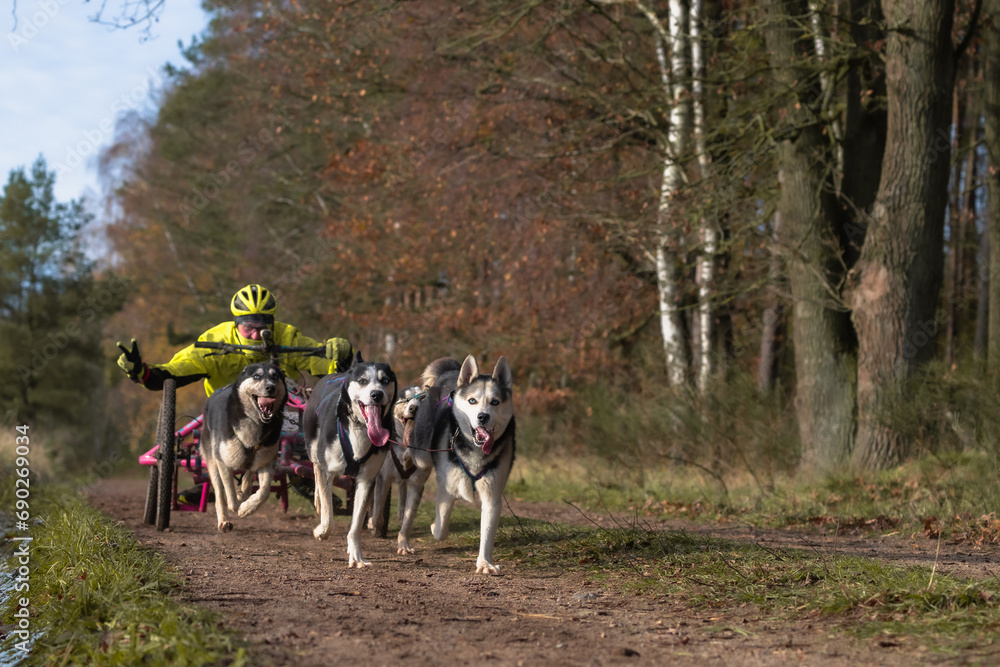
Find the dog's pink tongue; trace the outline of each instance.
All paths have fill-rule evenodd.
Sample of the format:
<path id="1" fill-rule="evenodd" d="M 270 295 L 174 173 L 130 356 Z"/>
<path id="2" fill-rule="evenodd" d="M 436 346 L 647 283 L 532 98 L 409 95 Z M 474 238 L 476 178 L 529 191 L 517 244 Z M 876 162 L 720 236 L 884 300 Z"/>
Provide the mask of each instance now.
<path id="1" fill-rule="evenodd" d="M 270 412 L 278 399 L 260 396 L 257 400 L 259 407 L 266 413 Z"/>
<path id="2" fill-rule="evenodd" d="M 476 429 L 478 438 L 482 443 L 482 447 L 484 454 L 489 455 L 494 443 L 493 434 L 485 428 L 480 427 Z"/>
<path id="3" fill-rule="evenodd" d="M 388 430 L 383 427 L 381 423 L 378 406 L 369 406 L 364 411 L 367 427 L 367 434 L 373 444 L 377 447 L 382 447 L 386 445 L 390 436 Z"/>

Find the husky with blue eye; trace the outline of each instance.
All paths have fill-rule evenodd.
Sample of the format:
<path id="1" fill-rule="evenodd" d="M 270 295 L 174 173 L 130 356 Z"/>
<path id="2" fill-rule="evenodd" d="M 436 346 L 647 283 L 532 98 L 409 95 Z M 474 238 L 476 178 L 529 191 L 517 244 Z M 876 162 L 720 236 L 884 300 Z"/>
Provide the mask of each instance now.
<path id="1" fill-rule="evenodd" d="M 322 378 L 313 389 L 302 419 L 304 435 L 315 479 L 315 499 L 321 522 L 314 530 L 314 536 L 321 540 L 329 538 L 334 510 L 333 499 L 334 482 L 341 476 L 352 476 L 356 482 L 352 518 L 348 536 L 348 567 L 366 567 L 371 564 L 363 558 L 360 543 L 360 534 L 371 498 L 374 481 L 385 458 L 392 425 L 391 409 L 396 399 L 396 378 L 389 364 L 366 362 L 358 352 L 347 372 Z"/>
<path id="2" fill-rule="evenodd" d="M 268 499 L 280 442 L 284 408 L 287 401 L 286 379 L 282 371 L 268 362 L 246 366 L 235 382 L 213 393 L 206 401 L 202 434 L 199 447 L 215 492 L 218 531 L 226 533 L 234 526 L 227 518 L 227 509 L 242 518 L 256 511 Z M 241 490 L 237 489 L 233 473 L 239 470 L 245 471 Z M 258 492 L 248 496 L 255 477 L 259 484 Z"/>
<path id="3" fill-rule="evenodd" d="M 460 498 L 472 504 L 478 496 L 481 509 L 480 544 L 476 573 L 499 574 L 499 567 L 491 561 L 501 512 L 503 494 L 515 456 L 515 429 L 511 371 L 505 357 L 499 357 L 491 375 L 481 374 L 474 356 L 469 355 L 460 366 L 453 360 L 437 360 L 423 373 L 427 393 L 418 409 L 413 434 L 414 448 L 434 451 L 437 486 L 436 515 L 431 530 L 436 540 L 443 540 L 448 536 L 450 517 L 456 500 Z"/>

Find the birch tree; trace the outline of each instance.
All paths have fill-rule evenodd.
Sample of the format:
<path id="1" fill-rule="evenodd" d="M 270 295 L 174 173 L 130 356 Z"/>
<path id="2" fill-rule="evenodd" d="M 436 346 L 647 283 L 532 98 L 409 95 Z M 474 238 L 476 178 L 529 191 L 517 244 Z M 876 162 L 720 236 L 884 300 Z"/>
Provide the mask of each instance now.
<path id="1" fill-rule="evenodd" d="M 665 94 L 670 105 L 668 126 L 663 145 L 664 163 L 657 222 L 657 243 L 655 259 L 658 287 L 661 326 L 666 364 L 671 386 L 682 386 L 688 365 L 684 344 L 683 321 L 679 306 L 677 265 L 678 261 L 673 249 L 676 235 L 671 217 L 674 198 L 683 181 L 683 168 L 680 158 L 688 152 L 692 118 L 689 88 L 685 81 L 689 66 L 687 45 L 689 28 L 686 4 L 679 0 L 670 0 L 668 7 L 667 31 L 657 30 L 656 50 Z M 657 22 L 655 15 L 637 2 L 651 21 Z M 669 45 L 669 61 L 664 47 Z"/>
<path id="2" fill-rule="evenodd" d="M 690 150 L 693 126 L 691 75 L 691 37 L 692 23 L 698 23 L 698 16 L 690 14 L 687 3 L 682 0 L 669 0 L 666 21 L 661 20 L 655 11 L 641 0 L 606 0 L 600 3 L 605 5 L 632 4 L 647 18 L 654 30 L 653 37 L 663 94 L 667 106 L 666 131 L 661 135 L 660 148 L 663 155 L 662 173 L 655 231 L 656 245 L 649 258 L 654 265 L 656 274 L 660 325 L 666 367 L 670 384 L 676 387 L 685 384 L 689 363 L 685 343 L 684 322 L 680 306 L 680 274 L 678 270 L 679 259 L 675 249 L 678 243 L 675 220 L 674 200 L 684 181 L 684 158 Z M 706 340 L 711 328 L 707 326 L 701 330 L 701 341 Z M 699 349 L 707 351 L 699 340 Z M 704 354 L 701 358 L 707 360 L 710 355 Z"/>
<path id="3" fill-rule="evenodd" d="M 695 342 L 698 352 L 697 385 L 702 394 L 707 391 L 714 365 L 714 356 L 712 348 L 713 332 L 713 316 L 712 301 L 714 289 L 715 259 L 717 248 L 718 234 L 713 221 L 708 215 L 703 215 L 700 224 L 700 241 L 701 245 L 697 270 L 698 294 L 698 336 Z M 704 85 L 705 73 L 704 41 L 702 32 L 704 17 L 704 0 L 693 0 L 690 15 L 689 32 L 690 36 L 692 69 L 691 88 L 694 149 L 698 167 L 699 178 L 704 182 L 709 176 L 709 157 L 705 138 L 706 97 Z"/>

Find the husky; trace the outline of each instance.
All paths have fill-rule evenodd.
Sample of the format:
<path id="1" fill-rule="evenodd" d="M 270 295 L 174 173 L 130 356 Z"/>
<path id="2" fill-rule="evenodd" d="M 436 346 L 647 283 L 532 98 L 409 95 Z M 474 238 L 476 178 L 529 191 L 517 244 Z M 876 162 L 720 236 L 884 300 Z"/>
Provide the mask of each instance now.
<path id="1" fill-rule="evenodd" d="M 227 509 L 242 518 L 256 511 L 269 496 L 282 429 L 284 407 L 287 401 L 287 388 L 284 373 L 271 363 L 258 363 L 245 367 L 235 382 L 213 393 L 206 401 L 200 450 L 214 488 L 218 530 L 223 533 L 232 530 L 233 525 L 227 518 Z M 241 489 L 237 489 L 233 473 L 238 470 L 245 471 Z M 247 498 L 256 477 L 259 487 L 257 492 Z"/>
<path id="2" fill-rule="evenodd" d="M 414 420 L 424 394 L 420 386 L 412 386 L 399 391 L 399 399 L 393 407 L 393 425 L 398 440 L 391 442 L 391 447 L 375 482 L 371 526 L 375 534 L 381 537 L 386 537 L 388 512 L 387 504 L 391 487 L 398 484 L 398 519 L 401 525 L 397 538 L 397 555 L 414 554 L 409 538 L 426 482 L 433 470 L 432 452 L 414 449 L 411 445 Z"/>
<path id="3" fill-rule="evenodd" d="M 390 366 L 384 363 L 365 362 L 357 352 L 351 367 L 344 373 L 324 377 L 314 388 L 303 415 L 303 430 L 315 479 L 315 496 L 320 522 L 313 532 L 316 539 L 325 540 L 330 535 L 333 512 L 333 486 L 338 477 L 347 475 L 355 478 L 355 493 L 351 524 L 348 533 L 348 567 L 365 568 L 371 564 L 363 558 L 359 537 L 371 496 L 374 481 L 385 458 L 392 425 L 391 409 L 396 399 L 396 378 Z"/>
<path id="4" fill-rule="evenodd" d="M 491 375 L 480 374 L 475 357 L 469 354 L 456 373 L 453 369 L 459 364 L 454 360 L 436 360 L 424 373 L 426 395 L 417 413 L 413 436 L 416 449 L 433 450 L 437 487 L 435 520 L 430 529 L 435 539 L 441 541 L 447 537 L 452 509 L 457 498 L 474 503 L 474 493 L 479 496 L 481 509 L 480 544 L 475 573 L 499 574 L 499 567 L 491 562 L 501 511 L 502 498 L 515 456 L 515 425 L 512 395 L 512 380 L 510 368 L 504 356 L 499 358 Z"/>

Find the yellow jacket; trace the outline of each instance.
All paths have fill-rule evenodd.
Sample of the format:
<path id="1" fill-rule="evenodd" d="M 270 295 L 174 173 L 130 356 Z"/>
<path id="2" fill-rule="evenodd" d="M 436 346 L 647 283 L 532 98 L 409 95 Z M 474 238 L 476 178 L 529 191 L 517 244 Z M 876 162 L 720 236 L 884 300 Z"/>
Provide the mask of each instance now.
<path id="1" fill-rule="evenodd" d="M 247 365 L 268 361 L 268 356 L 255 352 L 219 354 L 219 350 L 197 348 L 192 344 L 176 353 L 169 362 L 162 364 L 149 364 L 147 373 L 139 380 L 143 386 L 153 390 L 161 390 L 165 379 L 174 378 L 181 387 L 204 377 L 205 392 L 210 395 L 216 390 L 233 382 Z M 337 372 L 337 360 L 295 353 L 278 358 L 278 365 L 291 379 L 296 379 L 301 370 L 317 377 Z M 274 345 L 301 347 L 323 347 L 326 345 L 301 334 L 297 328 L 281 322 L 275 322 L 273 327 Z M 202 334 L 198 340 L 243 345 L 261 345 L 262 341 L 256 341 L 240 337 L 235 322 L 229 321 L 215 326 Z"/>

